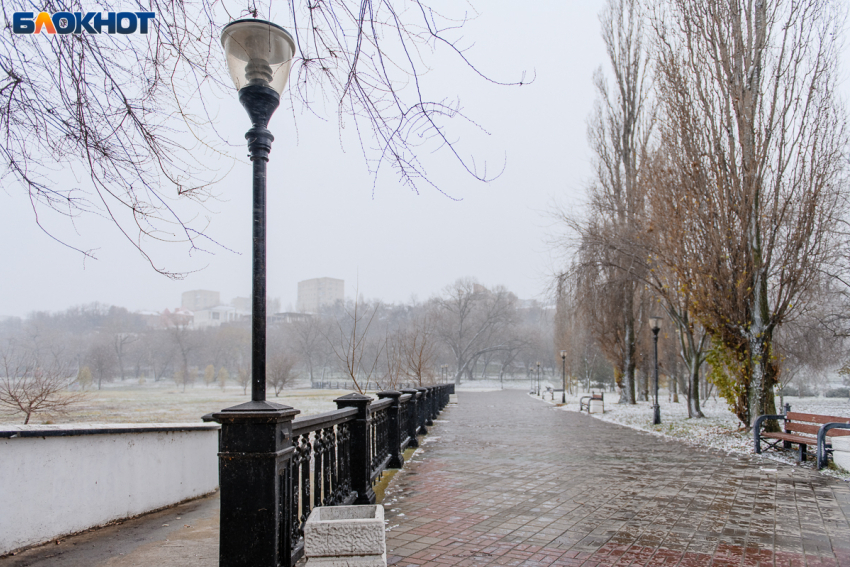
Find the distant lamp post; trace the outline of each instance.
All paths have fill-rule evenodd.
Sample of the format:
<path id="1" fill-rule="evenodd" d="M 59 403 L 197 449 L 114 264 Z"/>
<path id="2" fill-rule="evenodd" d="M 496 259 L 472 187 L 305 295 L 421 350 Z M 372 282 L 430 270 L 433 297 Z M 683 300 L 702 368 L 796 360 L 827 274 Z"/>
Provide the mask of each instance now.
<path id="1" fill-rule="evenodd" d="M 560 354 L 562 361 L 562 378 L 563 382 L 562 399 L 562 404 L 565 404 L 566 384 L 565 363 L 567 352 L 566 350 L 560 350 Z"/>
<path id="2" fill-rule="evenodd" d="M 540 364 L 539 360 L 536 364 L 537 370 L 537 395 L 540 396 Z"/>
<path id="3" fill-rule="evenodd" d="M 528 375 L 530 379 L 530 394 L 533 394 L 535 391 L 534 372 L 534 368 L 535 367 L 531 366 L 528 371 Z"/>
<path id="4" fill-rule="evenodd" d="M 284 29 L 270 22 L 253 19 L 234 21 L 222 29 L 221 40 L 229 72 L 238 92 L 238 99 L 250 116 L 252 127 L 246 134 L 252 167 L 253 210 L 252 223 L 253 244 L 252 284 L 251 401 L 215 413 L 212 418 L 222 425 L 219 438 L 219 482 L 221 494 L 219 565 L 223 567 L 240 567 L 246 565 L 289 565 L 292 534 L 281 526 L 289 526 L 284 511 L 291 509 L 292 495 L 282 480 L 290 473 L 292 454 L 292 420 L 299 411 L 287 406 L 266 401 L 266 167 L 274 138 L 267 127 L 273 113 L 279 105 L 281 93 L 286 85 L 295 48 L 294 40 Z"/>
<path id="5" fill-rule="evenodd" d="M 660 409 L 658 398 L 659 381 L 658 372 L 658 335 L 661 325 L 661 317 L 651 316 L 650 319 L 650 325 L 653 333 L 654 343 L 655 364 L 654 379 L 654 388 L 655 392 L 653 410 L 653 424 L 656 425 L 661 424 Z"/>

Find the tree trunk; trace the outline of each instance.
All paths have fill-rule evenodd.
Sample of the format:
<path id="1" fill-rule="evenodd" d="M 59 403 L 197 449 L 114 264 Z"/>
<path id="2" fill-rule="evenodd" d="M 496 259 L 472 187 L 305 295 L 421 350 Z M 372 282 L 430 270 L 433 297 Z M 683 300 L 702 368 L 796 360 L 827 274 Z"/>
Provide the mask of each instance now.
<path id="1" fill-rule="evenodd" d="M 692 357 L 687 361 L 688 375 L 688 412 L 689 418 L 705 418 L 704 414 L 701 412 L 699 396 L 700 388 L 700 366 L 698 357 Z"/>
<path id="2" fill-rule="evenodd" d="M 675 375 L 668 378 L 668 385 L 672 391 L 671 396 L 673 403 L 679 403 L 678 392 L 678 376 Z"/>
<path id="3" fill-rule="evenodd" d="M 635 391 L 635 352 L 634 319 L 632 315 L 632 301 L 627 298 L 625 334 L 624 341 L 625 358 L 624 360 L 623 389 L 624 403 L 632 404 L 636 404 Z"/>

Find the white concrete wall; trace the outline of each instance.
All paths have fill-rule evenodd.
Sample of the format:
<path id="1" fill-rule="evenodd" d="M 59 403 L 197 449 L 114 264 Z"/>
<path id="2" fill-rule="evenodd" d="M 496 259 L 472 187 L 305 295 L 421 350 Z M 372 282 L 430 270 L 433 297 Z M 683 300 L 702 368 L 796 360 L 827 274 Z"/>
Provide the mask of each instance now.
<path id="1" fill-rule="evenodd" d="M 19 548 L 51 540 L 57 537 L 146 512 L 214 491 L 218 485 L 218 424 L 144 424 L 113 426 L 3 426 L 0 430 L 0 555 Z"/>

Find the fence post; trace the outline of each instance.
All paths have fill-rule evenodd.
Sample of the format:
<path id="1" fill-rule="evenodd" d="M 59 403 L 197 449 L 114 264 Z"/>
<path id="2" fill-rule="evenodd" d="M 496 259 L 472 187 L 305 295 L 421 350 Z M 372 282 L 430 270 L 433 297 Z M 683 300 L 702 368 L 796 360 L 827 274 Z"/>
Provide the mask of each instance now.
<path id="1" fill-rule="evenodd" d="M 290 463 L 294 449 L 292 442 L 292 419 L 300 411 L 290 407 L 266 402 L 248 402 L 213 414 L 213 419 L 222 425 L 219 440 L 220 512 L 220 537 L 219 566 L 224 567 L 291 567 L 291 525 L 293 501 Z"/>
<path id="2" fill-rule="evenodd" d="M 417 436 L 418 434 L 420 420 L 419 419 L 420 404 L 418 398 L 420 396 L 420 392 L 415 388 L 407 388 L 400 390 L 406 394 L 410 394 L 411 398 L 408 402 L 408 434 L 410 438 L 410 447 L 419 447 Z"/>
<path id="3" fill-rule="evenodd" d="M 402 429 L 405 425 L 400 423 L 400 398 L 403 394 L 398 391 L 390 390 L 377 393 L 377 395 L 380 399 L 391 398 L 393 401 L 392 405 L 387 409 L 388 418 L 390 459 L 387 466 L 388 468 L 401 469 L 404 463 L 404 458 L 401 449 Z"/>
<path id="4" fill-rule="evenodd" d="M 352 485 L 352 489 L 357 492 L 357 497 L 354 503 L 360 505 L 376 503 L 376 497 L 371 484 L 371 413 L 370 409 L 372 398 L 358 393 L 351 393 L 334 400 L 337 405 L 338 409 L 353 407 L 357 408 L 358 412 L 350 427 L 351 441 L 351 459 L 350 466 Z"/>
<path id="5" fill-rule="evenodd" d="M 439 413 L 439 405 L 438 407 L 439 399 L 438 400 L 439 392 L 439 386 L 433 386 L 429 388 L 429 395 L 430 403 L 429 405 L 432 425 L 433 424 L 433 420 L 437 418 Z"/>
<path id="6" fill-rule="evenodd" d="M 427 434 L 427 430 L 425 426 L 434 425 L 430 418 L 429 401 L 429 392 L 428 388 L 422 387 L 416 388 L 421 394 L 418 405 L 420 409 L 421 434 Z"/>

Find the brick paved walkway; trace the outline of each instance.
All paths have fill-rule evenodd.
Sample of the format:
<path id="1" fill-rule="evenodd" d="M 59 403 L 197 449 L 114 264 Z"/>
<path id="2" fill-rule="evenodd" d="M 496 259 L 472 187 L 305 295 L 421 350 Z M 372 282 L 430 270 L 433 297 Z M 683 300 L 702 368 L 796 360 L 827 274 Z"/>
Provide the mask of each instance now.
<path id="1" fill-rule="evenodd" d="M 572 412 L 559 411 L 516 390 L 490 393 L 459 393 L 460 405 L 446 409 L 432 428 L 421 451 L 393 479 L 384 502 L 389 523 L 388 558 L 389 565 L 465 566 L 506 565 L 635 566 L 639 565 L 724 566 L 850 566 L 850 485 L 803 469 L 772 462 L 768 465 L 714 451 L 703 451 Z"/>

